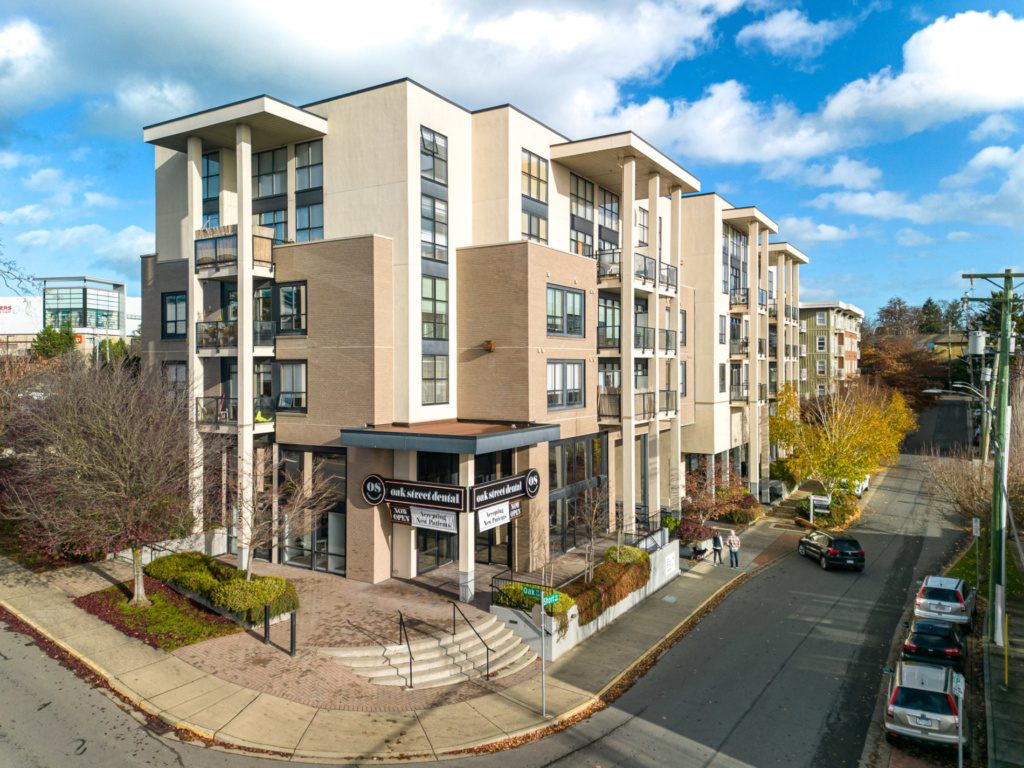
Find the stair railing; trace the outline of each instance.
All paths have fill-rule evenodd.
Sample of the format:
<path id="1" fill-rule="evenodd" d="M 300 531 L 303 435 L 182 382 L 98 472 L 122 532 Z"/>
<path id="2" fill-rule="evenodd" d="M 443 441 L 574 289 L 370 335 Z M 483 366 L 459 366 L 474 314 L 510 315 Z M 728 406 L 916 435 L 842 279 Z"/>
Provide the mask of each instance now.
<path id="1" fill-rule="evenodd" d="M 479 633 L 462 610 L 455 601 L 449 600 L 452 606 L 452 637 L 456 632 L 456 609 L 461 614 L 464 620 L 480 641 L 484 647 L 486 652 L 485 657 L 486 658 L 485 679 L 490 679 L 490 670 L 489 661 L 492 650 Z"/>
<path id="2" fill-rule="evenodd" d="M 409 659 L 408 689 L 413 688 L 413 658 L 407 627 L 402 612 L 398 610 L 399 620 L 399 646 L 403 641 L 403 636 L 407 648 Z"/>

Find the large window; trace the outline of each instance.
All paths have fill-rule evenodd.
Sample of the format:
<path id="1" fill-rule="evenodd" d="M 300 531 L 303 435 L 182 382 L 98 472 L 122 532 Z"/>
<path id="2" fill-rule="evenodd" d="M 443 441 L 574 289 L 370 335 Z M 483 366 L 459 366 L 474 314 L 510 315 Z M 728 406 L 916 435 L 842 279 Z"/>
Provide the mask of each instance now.
<path id="1" fill-rule="evenodd" d="M 723 224 L 723 291 L 728 292 L 729 288 L 736 289 L 747 289 L 747 251 L 749 240 L 749 236 L 730 226 Z"/>
<path id="2" fill-rule="evenodd" d="M 287 153 L 285 148 L 281 148 L 253 154 L 252 159 L 252 179 L 253 197 L 258 198 L 286 194 L 286 179 Z"/>
<path id="3" fill-rule="evenodd" d="M 636 224 L 637 236 L 637 245 L 643 247 L 648 244 L 649 232 L 648 211 L 639 207 L 637 210 L 637 220 Z"/>
<path id="4" fill-rule="evenodd" d="M 306 334 L 306 282 L 301 283 L 282 284 L 277 286 L 278 296 L 278 334 Z"/>
<path id="5" fill-rule="evenodd" d="M 306 379 L 307 368 L 306 361 L 281 361 L 279 364 L 280 390 L 278 398 L 278 410 L 290 410 L 305 411 L 307 406 Z"/>
<path id="6" fill-rule="evenodd" d="M 183 361 L 164 361 L 162 364 L 162 369 L 167 382 L 174 391 L 179 394 L 183 394 L 187 392 L 188 384 L 187 363 Z"/>
<path id="7" fill-rule="evenodd" d="M 423 258 L 444 262 L 448 262 L 448 205 L 446 201 L 426 195 L 421 195 L 421 254 Z"/>
<path id="8" fill-rule="evenodd" d="M 185 292 L 176 292 L 174 293 L 163 293 L 162 298 L 162 338 L 166 339 L 185 338 L 187 333 L 187 297 Z"/>
<path id="9" fill-rule="evenodd" d="M 725 315 L 720 315 L 719 318 L 719 339 L 718 337 L 719 344 L 725 344 L 727 337 L 727 320 Z"/>
<path id="10" fill-rule="evenodd" d="M 424 355 L 422 359 L 422 404 L 427 405 L 448 403 L 448 365 L 449 359 L 447 355 Z"/>
<path id="11" fill-rule="evenodd" d="M 295 145 L 296 179 L 296 191 L 311 189 L 317 189 L 323 187 L 323 155 L 322 140 L 314 141 Z"/>
<path id="12" fill-rule="evenodd" d="M 547 286 L 547 329 L 548 335 L 564 335 L 584 337 L 584 303 L 585 297 L 583 291 L 556 286 Z"/>
<path id="13" fill-rule="evenodd" d="M 820 376 L 825 375 L 826 371 L 826 361 L 820 359 L 816 361 L 816 374 Z"/>
<path id="14" fill-rule="evenodd" d="M 521 219 L 522 225 L 522 235 L 523 239 L 546 244 L 548 241 L 548 222 L 546 217 L 531 214 L 526 211 L 522 211 Z"/>
<path id="15" fill-rule="evenodd" d="M 584 384 L 584 361 L 549 361 L 547 365 L 547 397 L 549 409 L 568 408 L 580 408 L 584 406 L 583 388 Z"/>
<path id="16" fill-rule="evenodd" d="M 422 313 L 422 339 L 448 339 L 448 279 L 441 277 L 422 276 L 421 280 L 422 286 L 421 309 Z"/>
<path id="17" fill-rule="evenodd" d="M 218 198 L 220 190 L 219 159 L 219 152 L 213 152 L 202 156 L 201 174 L 202 180 L 202 196 L 203 200 L 213 200 Z"/>
<path id="18" fill-rule="evenodd" d="M 420 126 L 421 142 L 420 156 L 421 162 L 421 177 L 443 185 L 447 185 L 448 175 L 448 150 L 446 137 L 428 128 Z"/>
<path id="19" fill-rule="evenodd" d="M 583 256 L 589 257 L 593 257 L 593 235 L 588 233 L 578 231 L 575 229 L 570 229 L 570 252 Z"/>
<path id="20" fill-rule="evenodd" d="M 570 214 L 590 221 L 594 220 L 594 183 L 573 174 L 570 177 Z"/>
<path id="21" fill-rule="evenodd" d="M 269 211 L 253 215 L 254 225 L 273 229 L 274 233 L 273 237 L 276 242 L 284 242 L 286 235 L 286 228 L 287 224 L 286 217 L 287 213 L 285 209 Z"/>
<path id="22" fill-rule="evenodd" d="M 727 380 L 726 373 L 726 366 L 724 363 L 719 365 L 719 392 L 722 393 L 726 392 L 726 384 Z"/>
<path id="23" fill-rule="evenodd" d="M 599 192 L 598 219 L 598 224 L 610 230 L 619 231 L 619 196 L 606 190 L 602 189 Z"/>
<path id="24" fill-rule="evenodd" d="M 522 165 L 521 179 L 522 195 L 545 204 L 548 202 L 548 164 L 547 160 L 523 148 L 521 154 Z"/>
<path id="25" fill-rule="evenodd" d="M 296 207 L 296 242 L 304 242 L 318 240 L 322 240 L 324 236 L 323 215 L 323 203 L 318 203 L 305 206 Z"/>
<path id="26" fill-rule="evenodd" d="M 823 327 L 826 323 L 826 312 L 816 312 L 816 324 Z"/>

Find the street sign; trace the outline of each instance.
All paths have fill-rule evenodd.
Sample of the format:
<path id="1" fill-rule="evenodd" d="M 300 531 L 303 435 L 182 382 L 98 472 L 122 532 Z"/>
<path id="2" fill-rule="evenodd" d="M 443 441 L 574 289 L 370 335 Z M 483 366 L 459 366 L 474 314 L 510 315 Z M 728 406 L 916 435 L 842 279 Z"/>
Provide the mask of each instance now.
<path id="1" fill-rule="evenodd" d="M 525 596 L 530 597 L 541 598 L 542 592 L 540 588 L 524 584 L 521 588 L 522 592 Z"/>
<path id="2" fill-rule="evenodd" d="M 974 538 L 980 538 L 980 518 L 974 517 L 972 520 L 972 530 Z"/>
<path id="3" fill-rule="evenodd" d="M 965 690 L 965 678 L 962 674 L 954 672 L 953 677 L 953 694 L 959 697 L 963 697 Z"/>
<path id="4" fill-rule="evenodd" d="M 543 606 L 546 607 L 553 604 L 558 602 L 559 598 L 559 594 L 555 591 L 544 596 L 543 601 Z"/>

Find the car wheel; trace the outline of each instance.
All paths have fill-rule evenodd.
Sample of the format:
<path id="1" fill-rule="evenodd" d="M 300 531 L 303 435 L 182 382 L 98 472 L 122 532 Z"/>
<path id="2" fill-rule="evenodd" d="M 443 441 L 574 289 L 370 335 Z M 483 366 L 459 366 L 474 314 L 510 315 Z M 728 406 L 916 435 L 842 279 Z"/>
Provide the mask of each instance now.
<path id="1" fill-rule="evenodd" d="M 801 543 L 798 547 L 797 551 L 800 556 L 806 556 L 806 550 L 805 546 Z"/>
<path id="2" fill-rule="evenodd" d="M 827 561 L 825 555 L 821 555 L 819 561 L 820 566 L 823 570 L 827 570 L 828 566 Z"/>
<path id="3" fill-rule="evenodd" d="M 896 744 L 899 742 L 894 735 L 890 732 L 886 732 L 885 737 L 886 741 L 890 744 Z"/>

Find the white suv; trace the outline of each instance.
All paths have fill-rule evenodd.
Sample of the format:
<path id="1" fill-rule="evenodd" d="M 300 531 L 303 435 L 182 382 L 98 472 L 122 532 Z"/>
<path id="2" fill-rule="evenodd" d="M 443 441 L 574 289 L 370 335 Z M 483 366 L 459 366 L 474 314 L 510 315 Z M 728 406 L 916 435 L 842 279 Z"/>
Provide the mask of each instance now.
<path id="1" fill-rule="evenodd" d="M 957 745 L 962 733 L 968 733 L 967 712 L 959 712 L 953 690 L 954 670 L 934 665 L 900 661 L 890 683 L 888 702 L 883 725 L 887 739 L 891 744 L 906 741 L 923 741 L 952 746 Z M 964 743 L 964 753 L 969 753 L 969 743 Z"/>
<path id="2" fill-rule="evenodd" d="M 915 599 L 914 615 L 919 618 L 944 620 L 952 623 L 970 625 L 973 616 L 977 591 L 970 587 L 961 579 L 933 576 L 929 576 L 924 579 Z"/>

